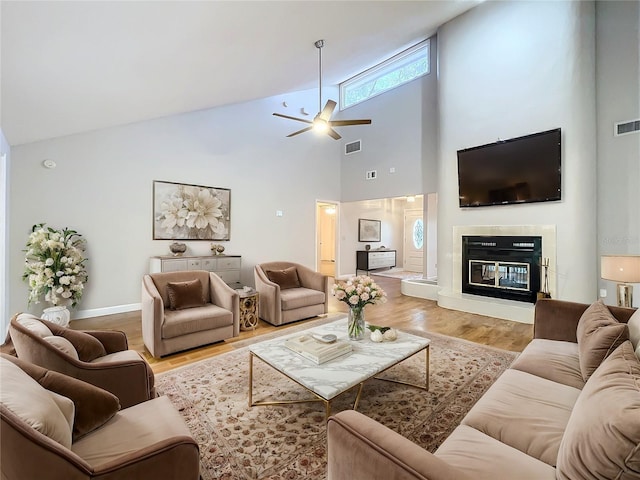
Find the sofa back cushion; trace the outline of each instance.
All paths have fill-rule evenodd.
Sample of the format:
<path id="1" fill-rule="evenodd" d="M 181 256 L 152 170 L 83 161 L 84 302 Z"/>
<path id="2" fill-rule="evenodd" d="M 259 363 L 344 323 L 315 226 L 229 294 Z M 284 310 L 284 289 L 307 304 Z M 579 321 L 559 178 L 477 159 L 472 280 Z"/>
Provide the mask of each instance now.
<path id="1" fill-rule="evenodd" d="M 265 272 L 270 281 L 279 285 L 282 290 L 286 289 L 297 288 L 301 287 L 301 286 L 296 267 L 292 266 L 281 270 L 266 270 Z"/>
<path id="2" fill-rule="evenodd" d="M 612 354 L 607 357 L 591 376 L 585 385 L 573 409 L 560 446 L 557 463 L 557 479 L 610 479 L 627 480 L 640 478 L 640 362 L 634 353 L 632 345 L 629 341 L 624 341 Z"/>
<path id="3" fill-rule="evenodd" d="M 600 299 L 587 308 L 580 318 L 576 331 L 579 351 L 580 368 L 585 382 L 606 357 L 628 338 L 628 329 L 626 324 L 618 322 Z"/>
<path id="4" fill-rule="evenodd" d="M 3 405 L 18 416 L 31 427 L 67 448 L 71 448 L 72 438 L 72 430 L 69 420 L 69 411 L 73 412 L 73 402 L 59 395 L 52 394 L 12 362 L 4 358 L 0 358 L 0 400 Z M 62 411 L 59 404 L 63 406 Z"/>
<path id="5" fill-rule="evenodd" d="M 202 285 L 200 279 L 193 279 L 193 280 L 181 282 L 171 282 L 167 283 L 167 293 L 169 300 L 169 309 L 174 310 L 179 310 L 189 308 L 200 307 L 205 304 L 204 299 Z"/>
<path id="6" fill-rule="evenodd" d="M 630 318 L 627 323 L 629 331 L 629 338 L 636 352 L 636 354 L 640 359 L 640 309 L 637 309 L 633 315 Z"/>

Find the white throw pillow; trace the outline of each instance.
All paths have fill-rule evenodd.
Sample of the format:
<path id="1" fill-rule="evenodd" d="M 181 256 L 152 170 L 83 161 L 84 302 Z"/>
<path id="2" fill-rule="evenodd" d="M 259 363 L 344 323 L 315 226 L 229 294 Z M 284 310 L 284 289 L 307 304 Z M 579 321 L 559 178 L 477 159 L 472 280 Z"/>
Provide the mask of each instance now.
<path id="1" fill-rule="evenodd" d="M 42 338 L 47 342 L 64 353 L 72 357 L 76 360 L 80 360 L 78 354 L 75 348 L 71 342 L 64 337 L 52 335 Z"/>
<path id="2" fill-rule="evenodd" d="M 640 346 L 640 308 L 635 311 L 635 312 L 630 318 L 627 323 L 629 332 L 629 338 L 637 354 L 638 349 Z"/>
<path id="3" fill-rule="evenodd" d="M 67 448 L 71 448 L 72 440 L 72 429 L 68 420 L 68 404 L 64 408 L 67 413 L 66 417 L 56 402 L 64 404 L 63 397 L 58 395 L 55 402 L 52 394 L 11 361 L 0 357 L 0 402 L 29 425 L 38 431 Z"/>
<path id="4" fill-rule="evenodd" d="M 22 313 L 17 316 L 16 320 L 18 323 L 38 336 L 42 338 L 53 335 L 50 329 L 44 324 L 36 317 L 30 314 Z"/>

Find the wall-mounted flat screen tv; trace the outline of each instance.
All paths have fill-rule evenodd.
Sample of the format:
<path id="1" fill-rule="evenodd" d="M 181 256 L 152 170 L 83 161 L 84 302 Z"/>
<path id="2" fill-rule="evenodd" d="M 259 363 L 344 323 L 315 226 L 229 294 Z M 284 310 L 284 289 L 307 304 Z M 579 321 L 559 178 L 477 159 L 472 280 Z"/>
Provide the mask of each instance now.
<path id="1" fill-rule="evenodd" d="M 535 202 L 556 201 L 561 199 L 561 128 L 457 151 L 458 163 L 459 207 L 471 207 Z"/>

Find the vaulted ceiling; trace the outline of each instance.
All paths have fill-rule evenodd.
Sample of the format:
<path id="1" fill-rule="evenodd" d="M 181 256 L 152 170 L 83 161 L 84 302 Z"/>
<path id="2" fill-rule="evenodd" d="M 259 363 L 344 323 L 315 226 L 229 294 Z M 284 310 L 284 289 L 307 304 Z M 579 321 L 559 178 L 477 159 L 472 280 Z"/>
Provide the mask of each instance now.
<path id="1" fill-rule="evenodd" d="M 35 2 L 2 0 L 0 7 L 1 43 L 0 126 L 10 145 L 16 145 L 91 130 L 317 87 L 317 52 L 313 42 L 324 38 L 323 60 L 324 84 L 336 84 L 433 34 L 438 26 L 476 5 L 479 0 L 413 1 L 56 1 Z"/>

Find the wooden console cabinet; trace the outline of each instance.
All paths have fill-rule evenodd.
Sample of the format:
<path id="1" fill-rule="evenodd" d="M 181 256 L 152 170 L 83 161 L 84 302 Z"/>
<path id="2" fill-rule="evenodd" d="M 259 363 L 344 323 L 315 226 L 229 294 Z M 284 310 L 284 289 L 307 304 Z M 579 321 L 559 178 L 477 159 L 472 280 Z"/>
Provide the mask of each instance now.
<path id="1" fill-rule="evenodd" d="M 151 257 L 150 262 L 150 273 L 190 270 L 203 270 L 216 273 L 222 280 L 233 288 L 239 288 L 242 286 L 240 281 L 241 261 L 241 256 L 237 255 L 219 255 L 217 256 L 184 256 L 180 257 L 172 256 L 159 256 Z"/>
<path id="2" fill-rule="evenodd" d="M 391 268 L 396 266 L 396 250 L 363 250 L 357 251 L 356 266 L 356 274 L 361 270 L 369 273 L 369 271 L 384 268 Z"/>

